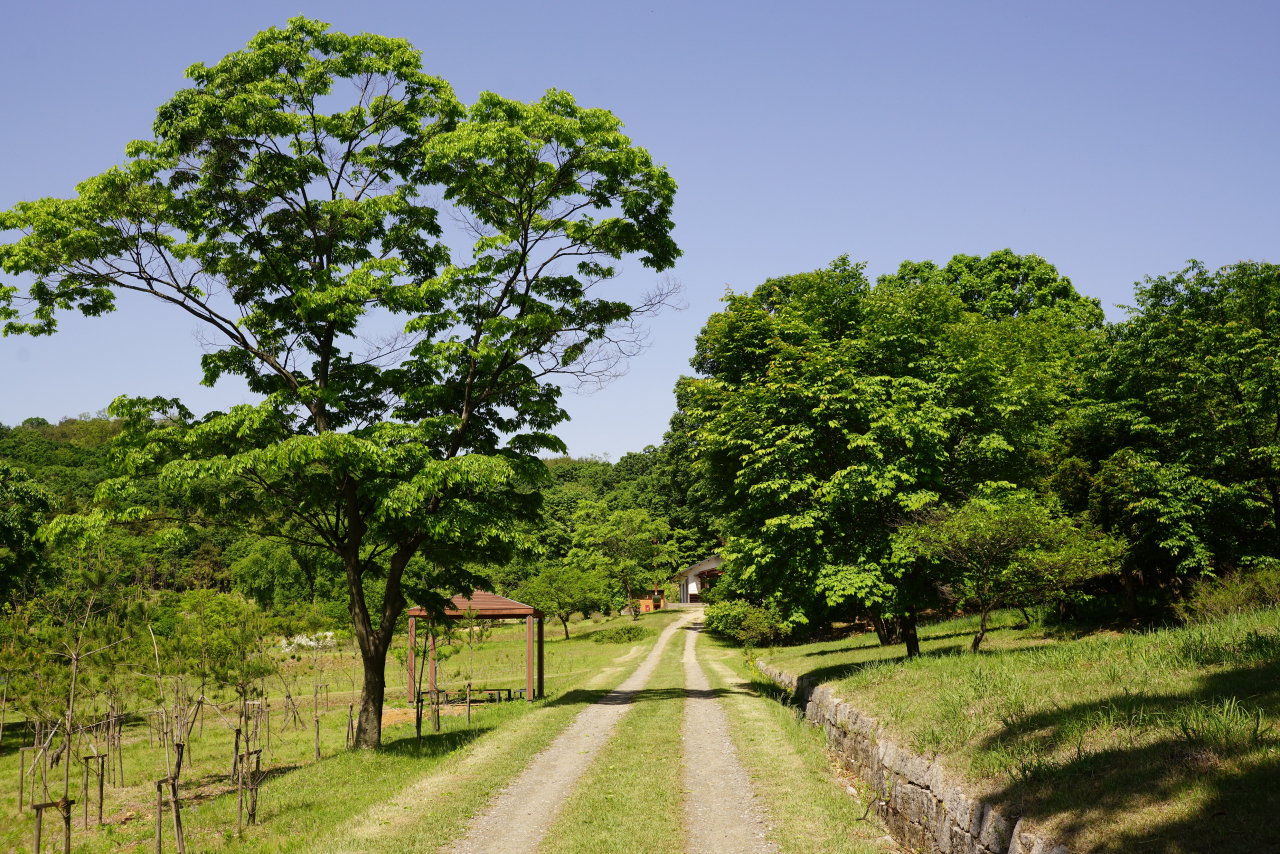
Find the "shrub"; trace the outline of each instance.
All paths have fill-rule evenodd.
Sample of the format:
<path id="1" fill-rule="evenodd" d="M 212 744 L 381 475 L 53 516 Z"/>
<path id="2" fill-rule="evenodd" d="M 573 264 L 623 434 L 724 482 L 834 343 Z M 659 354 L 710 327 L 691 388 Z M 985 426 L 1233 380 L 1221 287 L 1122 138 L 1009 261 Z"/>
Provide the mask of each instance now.
<path id="1" fill-rule="evenodd" d="M 704 625 L 707 631 L 728 638 L 736 639 L 738 631 L 746 617 L 747 610 L 751 605 L 742 601 L 724 601 L 708 605 L 704 611 Z"/>
<path id="2" fill-rule="evenodd" d="M 633 625 L 627 625 L 595 631 L 591 635 L 592 640 L 597 643 L 634 643 L 654 634 L 652 629 L 645 627 Z"/>
<path id="3" fill-rule="evenodd" d="M 704 612 L 704 624 L 708 631 L 737 641 L 748 647 L 756 647 L 773 642 L 788 632 L 771 610 L 738 600 L 730 600 L 709 605 Z"/>
<path id="4" fill-rule="evenodd" d="M 1210 621 L 1230 614 L 1280 606 L 1280 562 L 1270 562 L 1250 570 L 1243 570 L 1223 579 L 1206 581 L 1196 584 L 1186 602 L 1177 606 L 1178 615 L 1185 621 L 1198 623 Z"/>

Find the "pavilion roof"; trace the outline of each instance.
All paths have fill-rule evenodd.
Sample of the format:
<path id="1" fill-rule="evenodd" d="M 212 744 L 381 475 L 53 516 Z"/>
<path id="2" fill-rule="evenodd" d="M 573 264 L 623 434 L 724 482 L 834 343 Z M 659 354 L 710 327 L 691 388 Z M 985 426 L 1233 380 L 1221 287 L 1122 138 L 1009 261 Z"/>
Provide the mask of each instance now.
<path id="1" fill-rule="evenodd" d="M 451 599 L 452 607 L 445 609 L 445 617 L 449 619 L 462 619 L 470 612 L 480 619 L 516 618 L 529 616 L 542 617 L 542 613 L 531 606 L 515 600 L 484 591 L 476 590 L 469 597 L 460 593 Z M 408 616 L 419 617 L 429 616 L 429 612 L 420 606 L 415 606 L 407 610 Z"/>

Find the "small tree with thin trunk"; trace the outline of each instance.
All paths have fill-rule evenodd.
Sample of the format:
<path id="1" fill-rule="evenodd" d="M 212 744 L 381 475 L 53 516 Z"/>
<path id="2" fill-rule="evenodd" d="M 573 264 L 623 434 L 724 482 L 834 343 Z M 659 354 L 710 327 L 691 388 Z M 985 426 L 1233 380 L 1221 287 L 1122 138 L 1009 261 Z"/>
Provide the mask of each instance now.
<path id="1" fill-rule="evenodd" d="M 588 613 L 599 608 L 606 597 L 604 582 L 600 575 L 571 564 L 556 563 L 543 566 L 539 573 L 526 581 L 514 592 L 516 598 L 561 621 L 565 637 L 569 638 L 568 621 L 575 612 Z"/>
<path id="2" fill-rule="evenodd" d="M 979 625 L 970 649 L 977 652 L 987 632 L 990 613 L 1000 607 L 1025 607 L 1065 593 L 1080 582 L 1115 570 L 1123 546 L 1106 535 L 1056 515 L 1031 493 L 1013 491 L 991 498 L 974 498 L 955 508 L 939 508 L 925 513 L 899 531 L 897 549 L 909 559 L 936 563 L 942 570 L 937 579 L 961 605 L 979 613 Z"/>

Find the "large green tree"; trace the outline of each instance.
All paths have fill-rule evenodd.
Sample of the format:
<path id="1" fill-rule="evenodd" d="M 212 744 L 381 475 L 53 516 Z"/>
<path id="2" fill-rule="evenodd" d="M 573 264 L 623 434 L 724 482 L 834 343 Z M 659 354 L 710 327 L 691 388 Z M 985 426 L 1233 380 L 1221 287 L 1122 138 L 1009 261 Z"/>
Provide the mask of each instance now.
<path id="1" fill-rule="evenodd" d="M 582 502 L 574 516 L 574 546 L 565 560 L 565 564 L 601 578 L 615 597 L 620 594 L 632 611 L 633 617 L 638 619 L 639 611 L 636 604 L 643 591 L 650 591 L 670 576 L 676 552 L 669 540 L 670 528 L 664 519 L 651 517 L 646 511 L 637 508 L 610 511 L 606 502 Z"/>
<path id="2" fill-rule="evenodd" d="M 159 108 L 152 140 L 130 143 L 127 162 L 79 185 L 75 198 L 24 202 L 0 215 L 0 229 L 21 232 L 20 240 L 0 247 L 0 269 L 28 277 L 29 285 L 6 285 L 7 333 L 51 334 L 59 311 L 77 309 L 90 317 L 116 310 L 119 294 L 143 294 L 198 324 L 207 336 L 204 383 L 239 375 L 263 402 L 197 418 L 176 400 L 120 398 L 112 410 L 126 425 L 117 449 L 125 477 L 99 488 L 100 521 L 143 515 L 130 495 L 130 478 L 157 471 L 169 506 L 196 522 L 237 526 L 334 555 L 344 566 L 353 626 L 365 667 L 357 744 L 379 744 L 386 654 L 407 596 L 438 607 L 438 590 L 465 589 L 476 581 L 466 566 L 503 556 L 521 537 L 518 521 L 532 518 L 546 470 L 537 453 L 564 450 L 550 430 L 566 417 L 558 402 L 562 377 L 599 378 L 634 350 L 636 318 L 665 302 L 664 285 L 637 305 L 595 297 L 591 288 L 616 276 L 618 260 L 632 255 L 653 271 L 670 267 L 680 253 L 670 236 L 674 182 L 605 110 L 581 108 L 563 91 L 526 104 L 488 93 L 464 108 L 445 81 L 422 72 L 420 54 L 402 39 L 334 33 L 324 24 L 300 18 L 259 34 L 241 51 L 187 71 L 192 84 Z M 451 253 L 429 197 L 437 194 L 473 243 L 469 252 Z M 380 611 L 368 608 L 366 581 L 385 584 Z"/>
<path id="3" fill-rule="evenodd" d="M 1178 588 L 1185 578 L 1202 572 L 1229 573 L 1280 554 L 1280 266 L 1263 262 L 1243 262 L 1212 271 L 1194 262 L 1182 271 L 1138 282 L 1129 318 L 1109 329 L 1108 341 L 1092 355 L 1086 402 L 1074 412 L 1064 429 L 1068 452 L 1058 486 L 1063 499 L 1090 511 L 1098 525 L 1130 541 L 1124 574 L 1131 613 L 1136 613 L 1140 588 Z"/>
<path id="4" fill-rule="evenodd" d="M 1075 353 L 1094 336 L 1103 316 L 1096 302 L 1082 298 L 1053 267 L 1035 256 L 1017 256 L 1005 250 L 982 260 L 960 255 L 945 267 L 910 261 L 872 287 L 860 267 L 843 257 L 824 270 L 772 279 L 748 294 L 730 294 L 725 309 L 710 319 L 700 336 L 693 366 L 701 376 L 683 380 L 676 391 L 683 414 L 694 427 L 696 457 L 713 507 L 722 514 L 728 536 L 726 582 L 744 598 L 770 602 L 792 623 L 806 622 L 852 604 L 882 623 L 913 614 L 933 596 L 934 584 L 911 563 L 894 560 L 893 539 L 902 520 L 929 506 L 961 502 L 987 482 L 1037 486 L 1049 474 L 1056 438 L 1054 423 L 1079 395 Z M 882 627 L 882 640 L 894 639 L 897 632 Z"/>

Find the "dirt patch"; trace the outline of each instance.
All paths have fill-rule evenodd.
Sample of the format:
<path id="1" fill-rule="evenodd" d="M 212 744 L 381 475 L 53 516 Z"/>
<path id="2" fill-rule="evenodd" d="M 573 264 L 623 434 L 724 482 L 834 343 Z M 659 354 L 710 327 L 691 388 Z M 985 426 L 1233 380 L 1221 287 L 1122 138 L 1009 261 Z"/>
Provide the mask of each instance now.
<path id="1" fill-rule="evenodd" d="M 639 656 L 643 649 L 643 646 L 633 646 L 629 652 L 612 660 L 615 662 L 626 662 Z"/>

